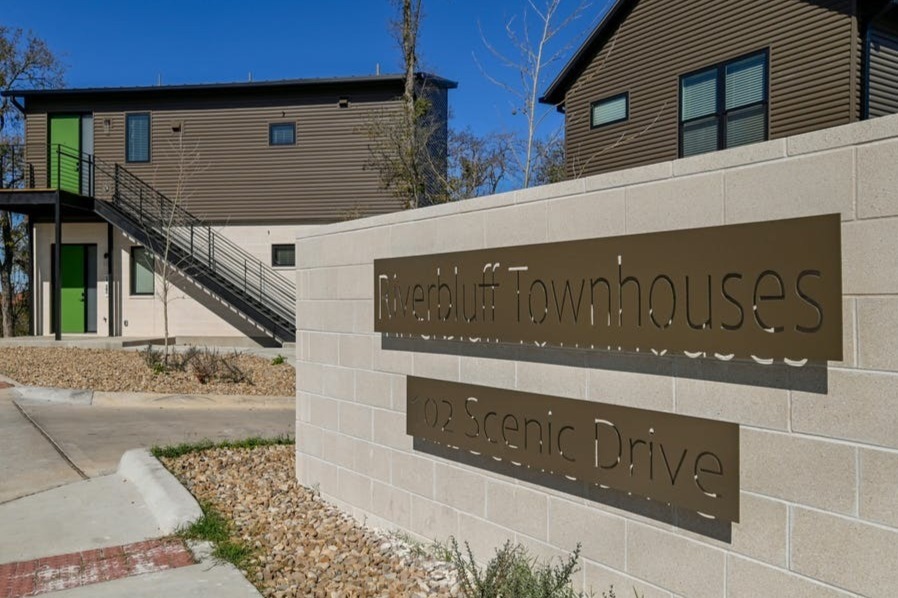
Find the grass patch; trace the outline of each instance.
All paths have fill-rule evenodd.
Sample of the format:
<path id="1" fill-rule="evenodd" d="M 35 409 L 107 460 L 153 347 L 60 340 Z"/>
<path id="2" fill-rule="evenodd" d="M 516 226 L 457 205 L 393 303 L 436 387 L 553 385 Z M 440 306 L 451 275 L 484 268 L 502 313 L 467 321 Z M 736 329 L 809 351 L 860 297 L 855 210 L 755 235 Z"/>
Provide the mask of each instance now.
<path id="1" fill-rule="evenodd" d="M 161 447 L 156 445 L 150 449 L 152 455 L 157 458 L 176 458 L 188 454 L 213 449 L 248 449 L 266 446 L 283 445 L 295 445 L 295 439 L 285 435 L 271 438 L 253 437 L 237 441 L 223 441 L 217 443 L 207 439 L 192 443 L 183 443 Z"/>
<path id="2" fill-rule="evenodd" d="M 250 548 L 239 542 L 227 540 L 226 541 L 216 544 L 212 554 L 217 559 L 228 562 L 232 564 L 239 569 L 247 569 L 248 562 L 252 554 Z"/>
<path id="3" fill-rule="evenodd" d="M 216 543 L 227 541 L 230 536 L 229 525 L 225 517 L 219 513 L 208 503 L 202 503 L 201 507 L 203 514 L 199 519 L 186 527 L 178 531 L 178 535 L 185 539 L 208 541 Z"/>
<path id="4" fill-rule="evenodd" d="M 221 514 L 208 502 L 203 502 L 201 506 L 203 514 L 197 521 L 177 531 L 177 535 L 183 539 L 205 541 L 211 542 L 214 546 L 212 554 L 215 558 L 232 564 L 241 569 L 246 569 L 252 553 L 251 549 L 240 541 L 231 538 L 231 526 L 227 519 Z"/>

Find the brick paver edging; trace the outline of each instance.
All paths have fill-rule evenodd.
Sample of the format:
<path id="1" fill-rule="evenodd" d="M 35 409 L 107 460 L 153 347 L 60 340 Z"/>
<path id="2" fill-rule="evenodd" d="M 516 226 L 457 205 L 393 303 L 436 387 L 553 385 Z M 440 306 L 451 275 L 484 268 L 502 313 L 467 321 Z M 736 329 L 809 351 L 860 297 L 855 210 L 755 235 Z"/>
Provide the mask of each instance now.
<path id="1" fill-rule="evenodd" d="M 137 575 L 192 565 L 195 560 L 181 539 L 168 538 L 140 542 L 119 546 L 104 548 L 0 565 L 0 598 L 20 598 Z"/>

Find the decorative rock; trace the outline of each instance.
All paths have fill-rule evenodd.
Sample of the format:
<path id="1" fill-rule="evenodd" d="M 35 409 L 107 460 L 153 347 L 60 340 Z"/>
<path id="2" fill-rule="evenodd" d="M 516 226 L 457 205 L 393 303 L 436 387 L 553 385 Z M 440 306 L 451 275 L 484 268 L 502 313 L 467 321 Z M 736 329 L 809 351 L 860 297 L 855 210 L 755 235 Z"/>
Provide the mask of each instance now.
<path id="1" fill-rule="evenodd" d="M 452 564 L 427 558 L 422 551 L 393 535 L 361 526 L 349 516 L 323 500 L 311 489 L 299 485 L 295 478 L 295 455 L 293 446 L 270 446 L 251 449 L 218 449 L 162 460 L 201 502 L 206 501 L 233 523 L 234 536 L 255 549 L 248 568 L 248 577 L 267 598 L 306 596 L 344 598 L 363 596 L 461 596 Z"/>

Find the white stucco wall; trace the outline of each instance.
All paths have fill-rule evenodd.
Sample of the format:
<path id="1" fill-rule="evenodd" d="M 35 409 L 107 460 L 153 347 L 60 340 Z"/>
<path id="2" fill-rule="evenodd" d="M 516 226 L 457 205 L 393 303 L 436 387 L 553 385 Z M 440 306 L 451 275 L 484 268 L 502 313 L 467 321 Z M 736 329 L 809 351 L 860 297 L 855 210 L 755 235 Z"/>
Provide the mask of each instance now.
<path id="1" fill-rule="evenodd" d="M 62 244 L 97 244 L 97 336 L 109 336 L 110 327 L 108 319 L 110 299 L 116 302 L 114 332 L 119 337 L 157 337 L 163 335 L 164 325 L 163 303 L 158 294 L 160 287 L 158 272 L 155 286 L 157 293 L 150 296 L 130 295 L 131 248 L 139 244 L 114 228 L 114 273 L 112 283 L 107 283 L 107 225 L 103 223 L 63 223 Z M 228 305 L 194 284 L 183 280 L 177 283 L 169 303 L 169 333 L 176 337 L 227 341 L 231 339 L 241 340 L 253 336 L 264 336 L 257 327 Z M 35 228 L 35 301 L 37 308 L 36 335 L 51 335 L 51 249 L 55 239 L 54 224 L 37 224 Z M 297 234 L 312 227 L 299 225 L 278 226 L 228 226 L 215 229 L 270 266 L 272 244 L 294 244 Z M 277 268 L 290 281 L 293 277 L 293 268 Z"/>
<path id="2" fill-rule="evenodd" d="M 540 555 L 561 555 L 583 542 L 583 568 L 576 580 L 600 593 L 613 584 L 618 596 L 674 597 L 799 596 L 894 596 L 898 582 L 898 310 L 898 115 L 720 152 L 521 191 L 323 227 L 298 240 L 297 475 L 302 484 L 318 486 L 322 496 L 372 524 L 401 529 L 422 538 L 467 540 L 482 558 L 507 539 L 522 542 Z M 657 358 L 654 371 L 645 371 L 645 357 L 622 353 L 572 364 L 557 360 L 516 360 L 514 353 L 419 351 L 386 348 L 382 335 L 374 332 L 373 259 L 771 220 L 839 212 L 842 222 L 844 359 L 822 367 L 822 387 L 808 391 L 800 378 L 821 373 L 789 366 L 722 366 L 681 357 Z M 740 427 L 741 520 L 727 527 L 664 505 L 612 504 L 596 495 L 582 496 L 418 451 L 405 431 L 406 377 L 410 375 L 617 404 L 738 423 Z"/>

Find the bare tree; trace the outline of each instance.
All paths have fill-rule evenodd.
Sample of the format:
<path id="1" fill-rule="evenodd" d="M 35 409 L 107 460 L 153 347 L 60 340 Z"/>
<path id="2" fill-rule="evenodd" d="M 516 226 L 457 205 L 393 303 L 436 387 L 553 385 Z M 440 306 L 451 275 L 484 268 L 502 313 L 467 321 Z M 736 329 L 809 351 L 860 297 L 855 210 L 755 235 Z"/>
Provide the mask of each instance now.
<path id="1" fill-rule="evenodd" d="M 540 185 L 556 183 L 567 179 L 564 139 L 559 136 L 554 136 L 550 138 L 538 140 L 534 147 L 538 156 L 532 178 L 535 185 Z"/>
<path id="2" fill-rule="evenodd" d="M 481 65 L 481 70 L 489 80 L 509 93 L 513 99 L 512 114 L 523 116 L 526 122 L 522 142 L 515 156 L 523 188 L 537 183 L 533 175 L 542 156 L 538 150 L 540 129 L 545 119 L 552 111 L 551 107 L 540 108 L 539 98 L 546 74 L 558 63 L 566 58 L 574 45 L 575 41 L 560 45 L 556 43 L 559 35 L 583 15 L 590 5 L 582 0 L 570 11 L 563 12 L 564 0 L 544 0 L 539 4 L 534 0 L 527 0 L 520 22 L 514 17 L 505 23 L 505 32 L 511 47 L 511 52 L 503 52 L 480 31 L 483 42 L 489 52 L 498 60 L 501 65 L 513 73 L 510 78 L 513 82 L 491 75 Z"/>
<path id="3" fill-rule="evenodd" d="M 452 201 L 496 193 L 500 185 L 506 178 L 510 168 L 513 139 L 510 133 L 489 133 L 481 137 L 476 135 L 469 129 L 451 132 L 449 136 L 448 159 L 448 170 L 443 186 L 447 195 L 447 200 Z"/>
<path id="4" fill-rule="evenodd" d="M 26 291 L 30 282 L 28 236 L 28 223 L 24 216 L 4 211 L 0 213 L 0 290 L 0 312 L 2 312 L 2 325 L 0 336 L 8 337 L 27 333 L 30 311 Z M 0 188 L 21 188 L 25 182 L 24 149 L 21 143 L 21 137 L 17 135 L 5 135 L 0 143 Z"/>
<path id="5" fill-rule="evenodd" d="M 399 18 L 391 23 L 391 28 L 402 55 L 404 79 L 404 88 L 400 111 L 386 109 L 375 114 L 364 127 L 370 142 L 368 167 L 378 172 L 383 187 L 388 190 L 407 208 L 414 208 L 439 200 L 442 194 L 439 188 L 440 173 L 445 170 L 445 136 L 440 134 L 444 126 L 442 115 L 435 109 L 432 100 L 432 89 L 427 80 L 418 73 L 418 37 L 423 16 L 421 0 L 392 0 L 399 11 Z"/>
<path id="6" fill-rule="evenodd" d="M 62 65 L 46 44 L 32 33 L 0 25 L 0 91 L 8 91 L 19 87 L 40 88 L 60 87 L 63 82 Z M 32 276 L 27 270 L 27 260 L 23 257 L 27 247 L 26 223 L 23 217 L 0 211 L 0 312 L 2 316 L 2 336 L 13 336 L 17 331 L 16 322 L 29 307 L 24 302 L 23 283 Z M 24 156 L 18 155 L 15 146 L 22 143 L 23 125 L 21 116 L 9 97 L 0 96 L 0 150 L 8 165 L 10 160 L 24 162 Z M 20 186 L 25 182 L 17 178 L 14 170 L 3 174 L 2 186 Z"/>
<path id="7" fill-rule="evenodd" d="M 189 233 L 189 223 L 184 220 L 190 216 L 185 208 L 192 194 L 191 179 L 200 173 L 204 167 L 201 158 L 198 144 L 187 143 L 184 138 L 184 125 L 175 139 L 169 142 L 167 152 L 174 161 L 175 171 L 175 184 L 171 195 L 167 196 L 168 202 L 159 197 L 159 211 L 158 234 L 154 235 L 151 230 L 147 230 L 147 236 L 154 241 L 146 248 L 154 255 L 154 267 L 158 282 L 155 293 L 162 306 L 163 314 L 163 337 L 164 349 L 163 360 L 164 366 L 168 368 L 171 349 L 170 322 L 169 306 L 176 298 L 177 283 L 185 276 L 190 276 L 191 263 L 188 256 L 182 256 L 176 249 L 177 240 L 186 238 Z"/>

